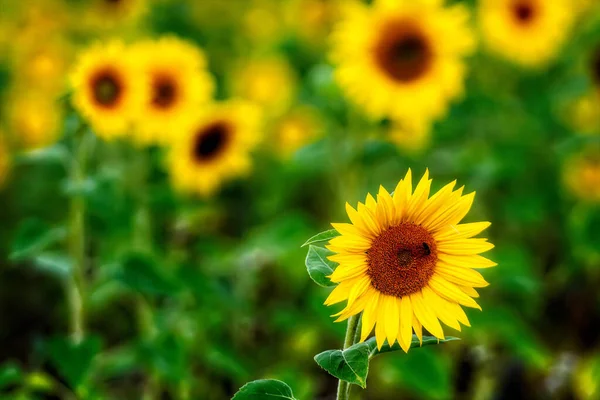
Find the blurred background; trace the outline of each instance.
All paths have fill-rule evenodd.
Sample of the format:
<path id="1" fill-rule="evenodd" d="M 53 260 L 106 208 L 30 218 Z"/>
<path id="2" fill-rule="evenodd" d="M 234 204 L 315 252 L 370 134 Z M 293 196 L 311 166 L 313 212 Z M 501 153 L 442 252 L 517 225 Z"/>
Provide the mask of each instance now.
<path id="1" fill-rule="evenodd" d="M 470 25 L 480 45 L 466 61 L 465 95 L 452 101 L 447 114 L 423 131 L 402 130 L 387 118 L 373 120 L 347 98 L 334 76 L 336 65 L 331 62 L 329 35 L 341 16 L 342 0 L 0 0 L 0 397 L 10 399 L 228 399 L 247 381 L 270 377 L 288 382 L 298 399 L 332 399 L 338 382 L 314 363 L 314 354 L 341 347 L 346 324 L 334 324 L 331 310 L 322 305 L 330 290 L 316 286 L 306 274 L 304 240 L 345 220 L 344 202 L 354 204 L 383 185 L 391 191 L 409 167 L 417 177 L 429 167 L 436 189 L 454 179 L 478 195 L 468 221 L 492 221 L 488 234 L 496 248 L 487 256 L 500 265 L 482 272 L 491 285 L 481 291 L 482 312 L 466 309 L 473 327 L 450 333 L 462 341 L 378 357 L 371 365 L 367 390 L 352 391 L 355 399 L 600 399 L 600 69 L 600 6 L 594 1 L 576 1 L 567 9 L 573 22 L 564 30 L 564 41 L 547 62 L 532 69 L 487 48 L 479 24 L 484 1 L 459 1 L 471 11 Z M 202 49 L 215 84 L 215 100 L 241 98 L 261 108 L 261 140 L 253 150 L 251 172 L 225 181 L 209 197 L 180 192 L 172 186 L 163 146 L 136 146 L 126 140 L 108 142 L 90 135 L 83 177 L 73 180 L 73 128 L 81 118 L 70 104 L 69 75 L 79 54 L 92 44 L 117 38 L 129 43 L 173 35 Z M 74 287 L 82 291 L 84 334 L 73 341 L 73 333 Z M 73 278 L 77 237 L 83 238 L 83 266 Z M 82 205 L 85 236 L 73 231 Z"/>

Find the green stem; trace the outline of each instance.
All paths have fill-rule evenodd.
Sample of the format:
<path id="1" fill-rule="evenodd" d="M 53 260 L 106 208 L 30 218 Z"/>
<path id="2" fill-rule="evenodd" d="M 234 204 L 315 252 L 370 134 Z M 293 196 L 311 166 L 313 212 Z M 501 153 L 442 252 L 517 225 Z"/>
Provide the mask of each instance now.
<path id="1" fill-rule="evenodd" d="M 85 284 L 85 223 L 84 219 L 85 205 L 82 190 L 85 179 L 85 165 L 87 154 L 85 133 L 86 127 L 82 124 L 75 135 L 74 155 L 71 165 L 70 177 L 72 185 L 75 190 L 71 197 L 69 215 L 69 251 L 72 261 L 72 273 L 67 283 L 68 298 L 69 302 L 71 331 L 72 338 L 77 344 L 83 339 L 85 332 L 85 304 L 84 300 Z"/>
<path id="2" fill-rule="evenodd" d="M 345 337 L 343 349 L 347 349 L 355 343 L 355 337 L 357 333 L 360 319 L 360 315 L 354 315 L 348 319 L 348 323 Z M 337 395 L 336 400 L 349 400 L 349 392 L 350 384 L 347 382 L 339 379 Z"/>

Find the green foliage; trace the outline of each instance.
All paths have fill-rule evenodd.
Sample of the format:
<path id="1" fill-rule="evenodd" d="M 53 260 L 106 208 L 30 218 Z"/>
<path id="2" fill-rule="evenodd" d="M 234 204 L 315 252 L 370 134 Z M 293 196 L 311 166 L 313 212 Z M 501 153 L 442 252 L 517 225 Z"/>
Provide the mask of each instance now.
<path id="1" fill-rule="evenodd" d="M 330 240 L 340 235 L 338 231 L 334 229 L 330 229 L 332 230 L 325 231 L 315 235 L 307 240 L 302 246 L 302 247 L 316 243 L 325 242 Z"/>
<path id="2" fill-rule="evenodd" d="M 286 399 L 293 400 L 297 400 L 293 395 L 291 388 L 285 383 L 278 380 L 269 379 L 267 380 L 258 380 L 247 383 L 233 396 L 232 400 L 282 400 Z"/>
<path id="3" fill-rule="evenodd" d="M 170 295 L 174 294 L 178 291 L 179 286 L 176 280 L 150 256 L 137 253 L 131 253 L 124 257 L 120 271 L 117 274 L 117 280 L 130 289 L 141 294 L 152 295 Z"/>
<path id="4" fill-rule="evenodd" d="M 23 221 L 20 225 L 15 235 L 12 246 L 10 257 L 13 261 L 18 261 L 33 257 L 39 254 L 46 249 L 64 240 L 67 234 L 66 228 L 62 226 L 58 226 L 52 227 L 36 218 L 31 218 Z"/>
<path id="5" fill-rule="evenodd" d="M 369 369 L 369 363 L 372 358 L 380 354 L 402 350 L 400 346 L 396 343 L 392 346 L 385 342 L 381 349 L 377 349 L 376 338 L 372 337 L 364 342 L 355 344 L 344 350 L 327 350 L 315 356 L 315 362 L 333 376 L 366 389 L 366 382 Z M 431 336 L 423 336 L 422 345 L 416 335 L 413 335 L 410 348 L 433 345 L 452 341 L 461 340 L 458 338 L 449 336 L 442 340 L 436 338 Z"/>
<path id="6" fill-rule="evenodd" d="M 47 341 L 46 346 L 46 352 L 50 360 L 58 370 L 61 375 L 69 384 L 73 388 L 78 389 L 85 381 L 88 377 L 94 360 L 101 348 L 101 343 L 100 338 L 93 336 L 88 336 L 78 343 L 69 338 L 59 337 L 55 337 Z"/>
<path id="7" fill-rule="evenodd" d="M 305 262 L 308 273 L 312 280 L 320 286 L 325 287 L 331 287 L 336 285 L 329 280 L 328 276 L 330 276 L 337 265 L 338 264 L 326 258 L 334 253 L 327 249 L 310 245 Z"/>

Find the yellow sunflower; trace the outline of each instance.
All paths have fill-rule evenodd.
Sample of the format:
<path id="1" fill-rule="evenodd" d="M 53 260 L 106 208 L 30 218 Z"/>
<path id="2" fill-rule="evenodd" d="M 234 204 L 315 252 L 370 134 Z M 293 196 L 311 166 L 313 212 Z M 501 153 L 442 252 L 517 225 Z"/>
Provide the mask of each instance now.
<path id="1" fill-rule="evenodd" d="M 215 192 L 225 180 L 246 174 L 251 168 L 250 152 L 260 139 L 261 133 L 258 127 L 259 121 L 259 116 L 256 108 L 246 103 L 234 101 L 213 106 L 191 124 L 182 134 L 174 137 L 169 158 L 169 169 L 173 186 L 183 192 L 194 192 L 203 196 L 207 196 Z"/>
<path id="2" fill-rule="evenodd" d="M 361 342 L 367 338 L 374 327 L 377 345 L 380 349 L 385 340 L 391 345 L 397 341 L 405 351 L 409 350 L 413 332 L 422 340 L 422 327 L 438 338 L 444 338 L 444 333 L 439 321 L 460 331 L 460 323 L 469 327 L 469 322 L 461 306 L 480 308 L 473 297 L 479 297 L 475 289 L 489 285 L 475 269 L 497 265 L 479 254 L 492 249 L 493 245 L 482 238 L 472 238 L 490 226 L 489 222 L 459 224 L 471 207 L 475 193 L 462 195 L 463 187 L 453 191 L 456 180 L 429 198 L 431 181 L 427 171 L 413 192 L 410 169 L 404 179 L 400 181 L 392 195 L 381 186 L 376 200 L 370 195 L 355 209 L 347 204 L 346 209 L 352 223 L 331 224 L 342 235 L 331 240 L 327 247 L 337 254 L 328 257 L 339 264 L 330 277 L 331 281 L 338 284 L 326 300 L 326 305 L 347 301 L 345 308 L 336 315 L 339 322 L 362 312 Z"/>
<path id="3" fill-rule="evenodd" d="M 582 153 L 572 157 L 565 165 L 564 172 L 564 180 L 568 190 L 575 196 L 580 199 L 592 202 L 600 202 L 600 149 L 588 149 Z"/>
<path id="4" fill-rule="evenodd" d="M 337 65 L 335 73 L 337 80 L 349 98 L 362 107 L 368 115 L 377 118 L 388 116 L 398 120 L 423 122 L 441 117 L 447 110 L 449 101 L 463 94 L 466 67 L 463 59 L 475 49 L 474 37 L 467 24 L 469 15 L 466 7 L 459 5 L 444 7 L 441 0 L 380 0 L 370 7 L 354 2 L 348 4 L 344 11 L 345 16 L 334 30 L 332 37 L 333 47 L 331 57 Z"/>
<path id="5" fill-rule="evenodd" d="M 482 0 L 479 9 L 479 21 L 486 46 L 492 51 L 516 63 L 529 67 L 536 67 L 546 64 L 558 53 L 570 30 L 575 13 L 571 0 Z"/>
<path id="6" fill-rule="evenodd" d="M 590 135 L 599 133 L 600 129 L 600 91 L 592 91 L 577 98 L 570 104 L 566 108 L 564 118 L 576 131 L 576 133 L 581 133 Z"/>
<path id="7" fill-rule="evenodd" d="M 96 44 L 82 53 L 71 76 L 71 82 L 73 89 L 73 105 L 90 123 L 95 132 L 104 139 L 110 139 L 127 134 L 133 120 L 138 114 L 143 101 L 147 97 L 146 92 L 147 86 L 144 81 L 144 77 L 139 74 L 136 66 L 122 42 L 118 41 L 112 41 L 106 44 Z"/>
<path id="8" fill-rule="evenodd" d="M 139 64 L 147 87 L 145 91 L 148 95 L 144 100 L 136 131 L 136 139 L 143 144 L 164 143 L 192 119 L 200 108 L 211 101 L 214 90 L 214 81 L 207 69 L 207 63 L 203 52 L 197 47 L 190 43 L 174 37 L 164 37 L 157 41 L 140 43 L 134 48 L 134 56 Z"/>

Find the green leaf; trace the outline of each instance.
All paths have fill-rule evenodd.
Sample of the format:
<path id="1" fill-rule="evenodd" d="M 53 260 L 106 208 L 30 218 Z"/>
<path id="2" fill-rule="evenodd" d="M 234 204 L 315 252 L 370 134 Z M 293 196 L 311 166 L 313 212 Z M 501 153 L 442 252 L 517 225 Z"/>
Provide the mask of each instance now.
<path id="1" fill-rule="evenodd" d="M 21 369 L 18 365 L 14 363 L 9 361 L 0 366 L 0 389 L 3 389 L 9 386 L 17 384 L 21 382 L 23 378 L 23 374 Z"/>
<path id="2" fill-rule="evenodd" d="M 66 166 L 72 156 L 65 145 L 61 143 L 54 144 L 55 145 L 25 152 L 19 154 L 16 161 L 23 163 L 27 163 L 31 162 L 36 163 L 60 163 Z"/>
<path id="3" fill-rule="evenodd" d="M 338 231 L 334 229 L 330 229 L 332 230 L 325 231 L 318 234 L 312 237 L 305 242 L 301 247 L 304 247 L 311 244 L 321 242 L 328 241 L 340 235 Z"/>
<path id="4" fill-rule="evenodd" d="M 52 227 L 37 219 L 28 219 L 19 226 L 14 238 L 10 255 L 10 259 L 14 261 L 20 261 L 34 256 L 42 252 L 42 251 L 66 238 L 67 234 L 66 228 L 62 226 Z"/>
<path id="5" fill-rule="evenodd" d="M 368 372 L 369 362 L 371 358 L 379 354 L 401 350 L 401 347 L 396 343 L 390 347 L 386 341 L 380 350 L 377 349 L 376 340 L 374 336 L 367 340 L 367 341 L 353 345 L 345 350 L 329 350 L 316 355 L 314 359 L 317 363 L 320 366 L 333 376 L 337 378 L 360 386 L 365 389 Z M 446 337 L 443 341 L 431 336 L 424 336 L 422 346 L 427 346 L 461 339 L 454 337 Z M 416 335 L 413 335 L 410 348 L 421 347 L 421 344 Z"/>
<path id="6" fill-rule="evenodd" d="M 44 252 L 33 259 L 37 268 L 42 271 L 46 271 L 61 278 L 65 278 L 70 276 L 72 268 L 72 262 L 71 258 L 65 255 L 58 253 Z"/>
<path id="7" fill-rule="evenodd" d="M 51 362 L 55 365 L 59 372 L 73 388 L 77 388 L 84 382 L 87 377 L 94 359 L 99 352 L 101 347 L 100 338 L 93 336 L 88 336 L 79 343 L 75 343 L 71 338 L 57 337 L 50 339 L 47 343 L 47 353 Z"/>
<path id="8" fill-rule="evenodd" d="M 154 259 L 149 256 L 136 253 L 132 253 L 127 256 L 123 262 L 121 271 L 117 275 L 117 279 L 127 287 L 139 293 L 150 295 L 171 295 L 178 291 L 179 287 L 175 280 L 162 269 L 157 264 Z"/>
<path id="9" fill-rule="evenodd" d="M 335 286 L 335 283 L 331 282 L 328 276 L 332 274 L 337 265 L 338 264 L 326 258 L 334 253 L 327 249 L 310 245 L 305 262 L 307 269 L 309 275 L 314 282 L 323 287 L 328 287 Z"/>
<path id="10" fill-rule="evenodd" d="M 233 396 L 232 400 L 281 400 L 286 399 L 293 400 L 297 400 L 293 395 L 291 388 L 285 383 L 281 381 L 272 379 L 268 379 L 264 380 L 258 380 L 247 383 Z"/>

